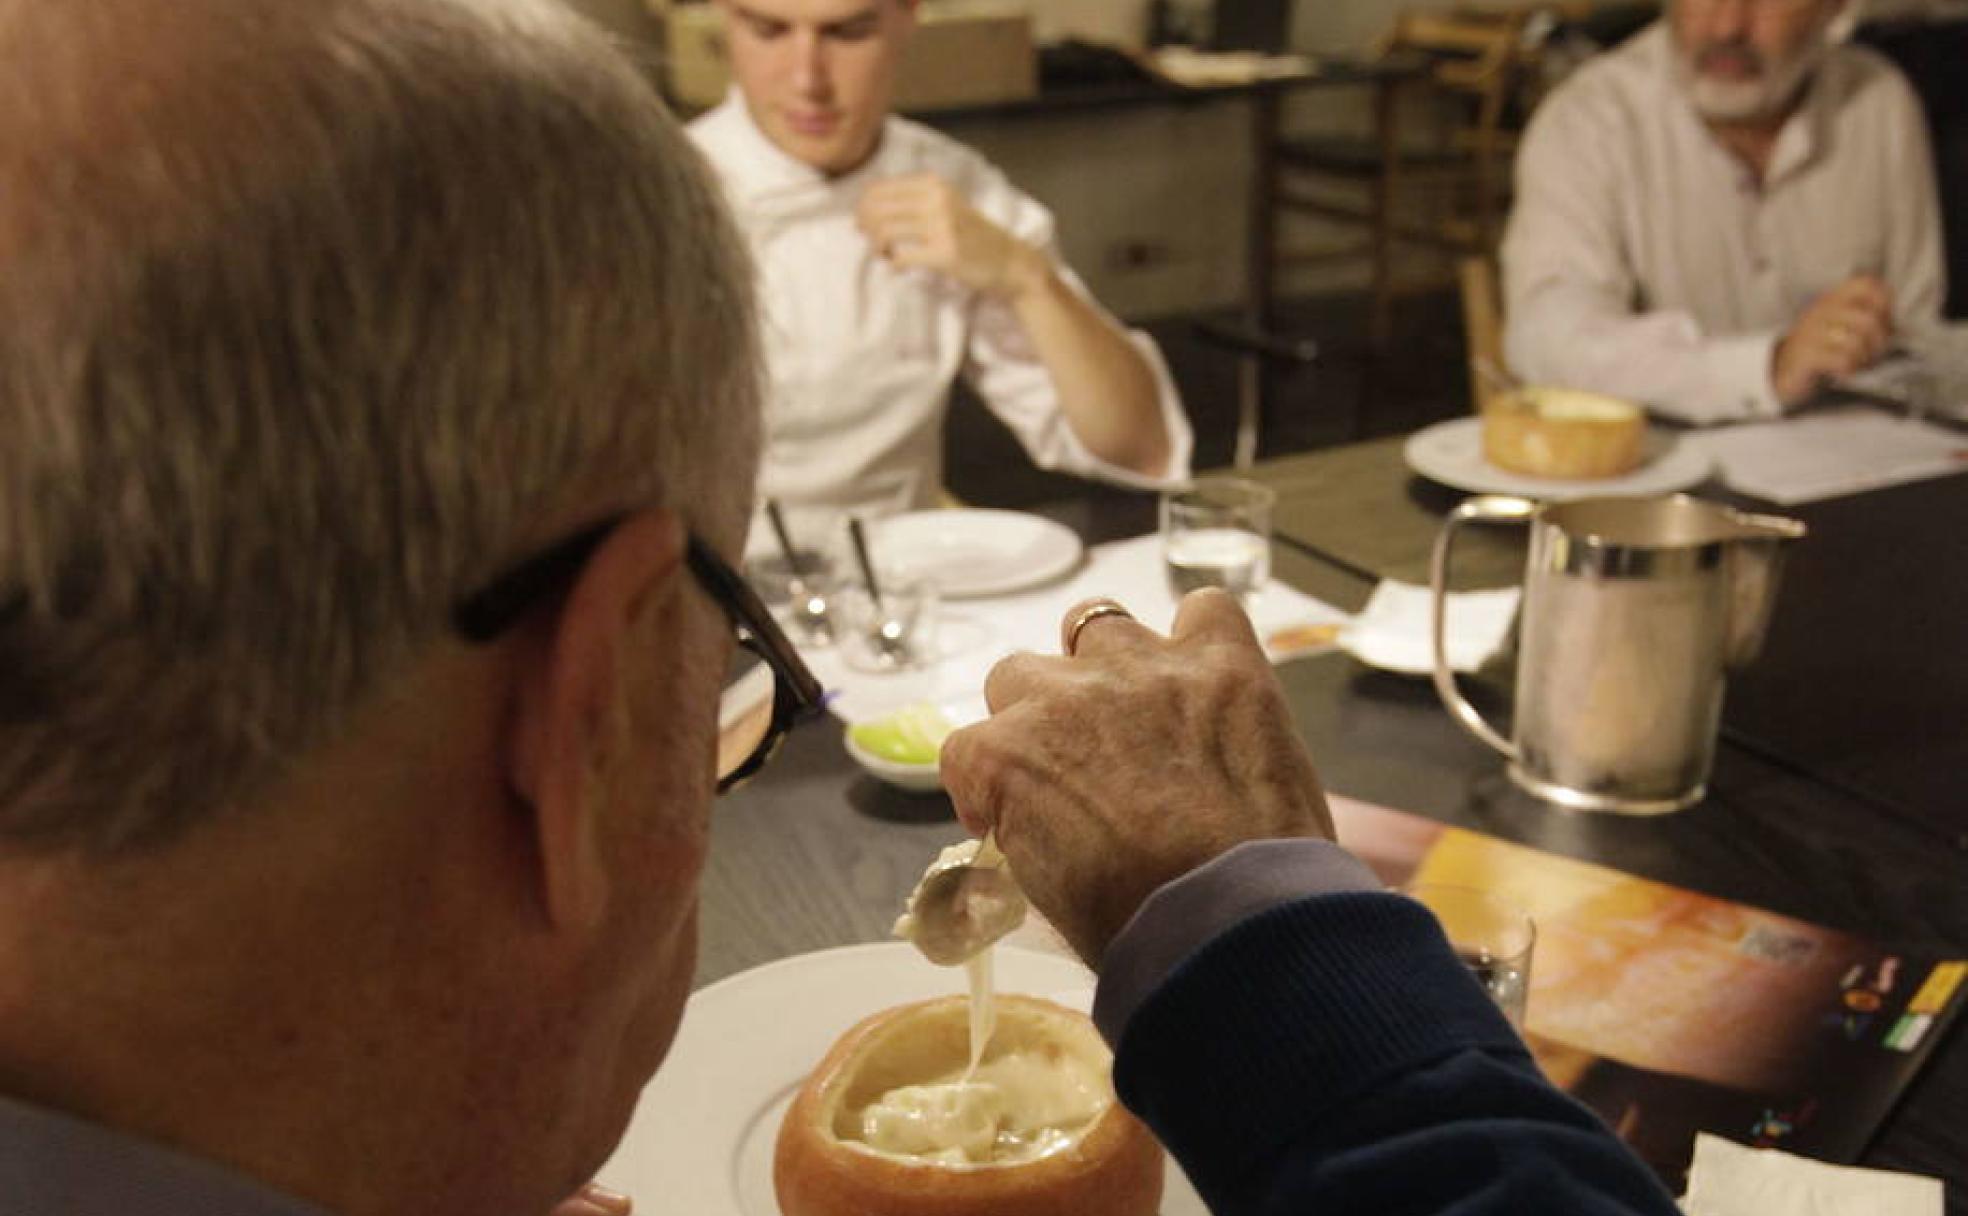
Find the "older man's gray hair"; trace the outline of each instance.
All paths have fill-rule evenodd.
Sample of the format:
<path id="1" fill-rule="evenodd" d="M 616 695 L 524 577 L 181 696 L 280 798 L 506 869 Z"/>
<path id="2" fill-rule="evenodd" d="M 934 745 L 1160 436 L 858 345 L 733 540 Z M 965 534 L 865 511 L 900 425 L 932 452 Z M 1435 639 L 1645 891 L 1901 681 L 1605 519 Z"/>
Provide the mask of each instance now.
<path id="1" fill-rule="evenodd" d="M 327 739 L 445 628 L 453 599 L 566 526 L 632 506 L 667 502 L 726 542 L 741 528 L 756 456 L 757 375 L 743 258 L 705 170 L 631 67 L 553 0 L 86 0 L 0 0 L 0 848 L 137 847 L 248 798 L 295 756 Z"/>

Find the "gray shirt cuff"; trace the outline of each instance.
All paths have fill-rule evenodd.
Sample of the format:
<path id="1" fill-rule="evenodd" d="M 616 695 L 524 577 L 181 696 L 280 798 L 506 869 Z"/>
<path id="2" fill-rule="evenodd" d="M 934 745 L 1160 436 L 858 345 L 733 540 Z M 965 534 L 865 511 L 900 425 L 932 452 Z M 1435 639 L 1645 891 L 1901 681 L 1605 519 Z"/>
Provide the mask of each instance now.
<path id="1" fill-rule="evenodd" d="M 1367 865 L 1332 842 L 1307 838 L 1250 840 L 1164 885 L 1151 894 L 1110 945 L 1102 961 L 1093 1007 L 1093 1019 L 1110 1045 L 1115 1045 L 1136 1009 L 1187 956 L 1236 923 L 1281 904 L 1314 895 L 1352 891 L 1380 891 L 1386 887 Z"/>

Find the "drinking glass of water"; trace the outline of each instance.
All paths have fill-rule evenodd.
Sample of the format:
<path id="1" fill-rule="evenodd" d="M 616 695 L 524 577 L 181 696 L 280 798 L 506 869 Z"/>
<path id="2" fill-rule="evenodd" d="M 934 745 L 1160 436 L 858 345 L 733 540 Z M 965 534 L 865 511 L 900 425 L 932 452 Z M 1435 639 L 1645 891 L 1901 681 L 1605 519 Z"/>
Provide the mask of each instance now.
<path id="1" fill-rule="evenodd" d="M 1177 597 L 1204 587 L 1219 587 L 1238 597 L 1246 605 L 1269 578 L 1271 521 L 1276 492 L 1259 483 L 1234 477 L 1200 478 L 1183 488 L 1164 492 L 1160 504 L 1160 528 L 1165 567 L 1171 590 Z"/>
<path id="2" fill-rule="evenodd" d="M 1441 924 L 1450 943 L 1467 968 L 1516 1029 L 1523 1030 L 1532 957 L 1536 934 L 1532 917 L 1508 901 L 1478 888 L 1441 884 L 1417 884 L 1403 892 L 1429 909 Z"/>

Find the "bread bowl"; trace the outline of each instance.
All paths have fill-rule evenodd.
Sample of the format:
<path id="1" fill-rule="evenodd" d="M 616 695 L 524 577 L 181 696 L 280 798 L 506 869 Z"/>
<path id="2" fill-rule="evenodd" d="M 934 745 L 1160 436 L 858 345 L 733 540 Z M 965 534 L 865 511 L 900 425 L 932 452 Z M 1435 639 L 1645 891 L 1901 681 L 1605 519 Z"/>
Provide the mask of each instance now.
<path id="1" fill-rule="evenodd" d="M 1038 997 L 997 996 L 997 1023 L 966 1101 L 955 1101 L 949 1088 L 928 1088 L 961 1076 L 969 1059 L 969 1001 L 960 995 L 891 1008 L 868 1017 L 844 1033 L 804 1083 L 781 1123 L 775 1149 L 774 1185 L 783 1216 L 1153 1216 L 1160 1202 L 1164 1170 L 1162 1151 L 1146 1128 L 1113 1098 L 1108 1050 L 1086 1016 Z M 949 1144 L 951 1125 L 961 1130 L 962 1145 Z M 931 1110 L 950 1116 L 940 1128 Z"/>
<path id="2" fill-rule="evenodd" d="M 1644 412 L 1631 402 L 1595 393 L 1548 387 L 1529 387 L 1493 396 L 1482 411 L 1483 452 L 1488 462 L 1508 471 L 1531 476 L 1560 479 L 1593 479 L 1617 476 L 1632 471 L 1642 463 L 1646 427 Z"/>

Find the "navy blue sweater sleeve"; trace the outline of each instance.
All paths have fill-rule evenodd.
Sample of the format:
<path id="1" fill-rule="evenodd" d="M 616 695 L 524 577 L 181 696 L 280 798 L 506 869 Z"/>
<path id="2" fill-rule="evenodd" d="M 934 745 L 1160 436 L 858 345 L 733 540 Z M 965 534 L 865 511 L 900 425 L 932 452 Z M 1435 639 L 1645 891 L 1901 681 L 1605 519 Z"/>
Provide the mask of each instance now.
<path id="1" fill-rule="evenodd" d="M 1375 1216 L 1627 1216 L 1678 1212 L 1664 1187 L 1591 1112 L 1545 1081 L 1511 1028 L 1453 954 L 1431 915 L 1409 899 L 1376 892 L 1344 892 L 1290 901 L 1244 919 L 1191 954 L 1135 1009 L 1119 1036 L 1115 1064 L 1116 1090 L 1178 1157 L 1216 1216 L 1371 1214 Z"/>

